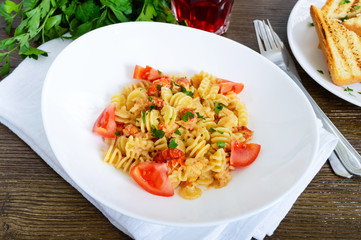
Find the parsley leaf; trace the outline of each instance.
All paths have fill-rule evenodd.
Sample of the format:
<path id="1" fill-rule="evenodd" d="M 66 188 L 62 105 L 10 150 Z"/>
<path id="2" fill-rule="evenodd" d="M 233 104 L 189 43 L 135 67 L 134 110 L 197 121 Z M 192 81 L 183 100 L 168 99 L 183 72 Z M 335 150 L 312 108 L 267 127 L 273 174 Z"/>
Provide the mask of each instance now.
<path id="1" fill-rule="evenodd" d="M 153 124 L 152 127 L 152 131 L 151 129 L 152 135 L 153 136 L 160 138 L 163 138 L 165 134 L 165 132 L 161 130 L 157 129 L 156 128 Z"/>
<path id="2" fill-rule="evenodd" d="M 225 148 L 225 141 L 218 141 L 217 144 L 218 147 L 221 148 Z"/>
<path id="3" fill-rule="evenodd" d="M 342 22 L 348 19 L 348 18 L 347 14 L 345 17 L 341 18 L 340 17 L 341 22 Z"/>
<path id="4" fill-rule="evenodd" d="M 178 128 L 174 133 L 180 136 L 181 136 L 181 133 Z"/>
<path id="5" fill-rule="evenodd" d="M 220 103 L 216 102 L 215 103 L 215 113 L 218 115 L 221 110 L 222 110 L 224 105 Z"/>
<path id="6" fill-rule="evenodd" d="M 349 95 L 354 96 L 353 93 L 352 95 L 353 89 L 348 87 L 343 89 L 345 90 L 344 91 L 348 93 Z"/>
<path id="7" fill-rule="evenodd" d="M 224 132 L 219 130 L 217 130 L 218 133 L 223 134 L 224 134 Z"/>
<path id="8" fill-rule="evenodd" d="M 120 131 L 116 131 L 115 134 L 116 136 L 120 136 Z"/>
<path id="9" fill-rule="evenodd" d="M 323 74 L 325 73 L 321 70 L 317 70 L 319 73 Z"/>
<path id="10" fill-rule="evenodd" d="M 210 133 L 217 131 L 213 128 L 211 128 L 207 131 L 212 132 Z"/>
<path id="11" fill-rule="evenodd" d="M 174 138 L 172 138 L 169 143 L 169 147 L 173 149 L 174 149 L 179 145 L 176 143 Z"/>
<path id="12" fill-rule="evenodd" d="M 350 3 L 350 0 L 341 0 L 339 4 L 340 5 L 347 4 L 345 3 Z"/>
<path id="13" fill-rule="evenodd" d="M 197 117 L 197 118 L 201 119 L 205 119 L 204 116 L 201 115 L 197 112 L 196 111 Z"/>
<path id="14" fill-rule="evenodd" d="M 195 117 L 193 113 L 192 112 L 187 110 L 186 113 L 180 118 L 185 122 L 186 122 L 190 119 L 193 119 Z"/>
<path id="15" fill-rule="evenodd" d="M 143 112 L 142 110 L 142 119 L 143 123 L 146 123 L 145 114 L 144 110 Z"/>
<path id="16" fill-rule="evenodd" d="M 183 86 L 181 86 L 181 92 L 185 93 L 184 94 L 193 98 L 194 94 L 192 91 L 187 91 L 187 89 Z"/>
<path id="17" fill-rule="evenodd" d="M 157 88 L 159 92 L 160 91 L 162 87 L 162 85 L 157 84 Z"/>

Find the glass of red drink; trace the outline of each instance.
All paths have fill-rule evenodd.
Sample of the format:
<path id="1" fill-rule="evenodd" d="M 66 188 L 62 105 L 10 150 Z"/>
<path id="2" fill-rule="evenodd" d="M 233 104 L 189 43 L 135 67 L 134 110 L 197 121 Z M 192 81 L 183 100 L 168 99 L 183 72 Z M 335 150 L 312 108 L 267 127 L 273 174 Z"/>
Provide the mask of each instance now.
<path id="1" fill-rule="evenodd" d="M 171 0 L 173 13 L 178 21 L 185 21 L 188 26 L 200 29 L 218 34 L 222 34 L 226 32 L 229 26 L 232 7 L 235 0 Z"/>

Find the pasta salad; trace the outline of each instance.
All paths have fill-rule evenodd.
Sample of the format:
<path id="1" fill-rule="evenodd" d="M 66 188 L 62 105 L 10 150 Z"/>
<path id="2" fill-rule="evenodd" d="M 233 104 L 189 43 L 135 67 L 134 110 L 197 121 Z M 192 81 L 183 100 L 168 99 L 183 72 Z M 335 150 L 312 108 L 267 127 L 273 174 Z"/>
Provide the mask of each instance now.
<path id="1" fill-rule="evenodd" d="M 231 171 L 236 167 L 246 167 L 256 160 L 261 148 L 259 144 L 249 142 L 252 138 L 254 132 L 247 128 L 248 118 L 246 107 L 237 96 L 243 89 L 245 85 L 218 78 L 204 71 L 189 78 L 182 74 L 169 75 L 149 66 L 143 67 L 136 65 L 132 78 L 141 80 L 131 85 L 124 87 L 122 91 L 112 96 L 110 103 L 99 116 L 94 125 L 93 132 L 103 137 L 109 148 L 104 153 L 103 161 L 130 175 L 143 189 L 153 194 L 166 197 L 173 196 L 175 189 L 179 190 L 179 195 L 186 199 L 196 199 L 202 195 L 202 189 L 209 188 L 223 188 L 232 178 Z"/>

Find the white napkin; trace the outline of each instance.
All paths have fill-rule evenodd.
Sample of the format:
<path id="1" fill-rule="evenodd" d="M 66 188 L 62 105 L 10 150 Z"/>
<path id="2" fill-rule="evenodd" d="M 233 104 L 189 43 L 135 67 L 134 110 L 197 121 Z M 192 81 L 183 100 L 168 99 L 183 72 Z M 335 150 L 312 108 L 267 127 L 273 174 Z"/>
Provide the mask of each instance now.
<path id="1" fill-rule="evenodd" d="M 44 80 L 49 67 L 55 58 L 70 42 L 70 40 L 55 39 L 42 45 L 39 48 L 50 53 L 48 57 L 40 57 L 39 60 L 27 59 L 22 62 L 7 78 L 0 82 L 0 122 L 9 128 L 22 139 L 51 167 L 82 194 L 87 199 L 103 213 L 109 220 L 113 224 L 120 230 L 131 237 L 137 239 L 150 239 L 154 240 L 161 239 L 186 239 L 190 240 L 195 239 L 223 239 L 227 240 L 238 239 L 249 239 L 253 237 L 257 239 L 262 239 L 267 235 L 272 235 L 275 230 L 291 208 L 296 200 L 320 169 L 327 159 L 336 145 L 337 141 L 335 137 L 324 130 L 320 123 L 320 147 L 316 158 L 307 173 L 294 189 L 290 192 L 279 202 L 275 205 L 254 216 L 238 221 L 216 226 L 195 228 L 187 227 L 174 227 L 159 225 L 141 221 L 121 214 L 112 210 L 93 199 L 74 183 L 64 171 L 52 151 L 46 137 L 42 122 L 41 111 L 41 93 Z"/>

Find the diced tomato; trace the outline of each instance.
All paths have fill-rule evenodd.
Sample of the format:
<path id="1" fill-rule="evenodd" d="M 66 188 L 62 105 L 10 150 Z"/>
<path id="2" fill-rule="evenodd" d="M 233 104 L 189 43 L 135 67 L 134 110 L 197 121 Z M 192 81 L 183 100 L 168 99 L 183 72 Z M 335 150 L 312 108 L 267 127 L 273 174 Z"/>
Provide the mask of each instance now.
<path id="1" fill-rule="evenodd" d="M 231 166 L 236 167 L 244 167 L 249 165 L 255 161 L 260 151 L 261 147 L 261 145 L 253 143 L 245 144 L 243 142 L 236 140 L 232 140 L 231 147 L 231 153 L 230 162 Z"/>
<path id="2" fill-rule="evenodd" d="M 177 148 L 173 149 L 171 148 L 167 148 L 167 149 L 157 153 L 157 154 L 153 159 L 154 162 L 161 163 L 167 163 L 168 167 L 171 169 L 173 169 L 176 165 L 177 163 L 181 163 L 179 164 L 184 165 L 185 157 L 185 153 L 181 150 Z"/>
<path id="3" fill-rule="evenodd" d="M 165 163 L 141 162 L 132 167 L 130 171 L 130 175 L 138 184 L 141 187 L 146 191 L 152 194 L 160 196 L 169 197 L 174 195 L 174 190 L 171 182 L 168 178 L 168 169 Z"/>
<path id="4" fill-rule="evenodd" d="M 113 103 L 106 107 L 102 113 L 100 115 L 96 121 L 93 127 L 93 132 L 101 136 L 109 138 L 115 138 L 115 134 L 117 126 L 116 122 L 115 121 L 115 113 L 116 105 Z"/>
<path id="5" fill-rule="evenodd" d="M 220 88 L 219 93 L 224 94 L 225 94 L 231 91 L 235 92 L 236 94 L 240 93 L 243 89 L 244 88 L 244 84 L 240 83 L 236 83 L 228 80 L 217 78 L 216 83 L 220 85 Z"/>
<path id="6" fill-rule="evenodd" d="M 163 76 L 164 76 L 161 72 L 149 66 L 146 66 L 145 68 L 138 65 L 136 65 L 134 70 L 133 77 L 134 79 L 138 79 L 143 80 L 153 81 L 162 77 Z"/>
<path id="7" fill-rule="evenodd" d="M 149 96 L 153 96 L 157 95 L 160 91 L 161 87 L 171 88 L 171 80 L 167 77 L 163 77 L 154 81 L 153 82 L 150 86 L 147 91 L 147 93 Z"/>

